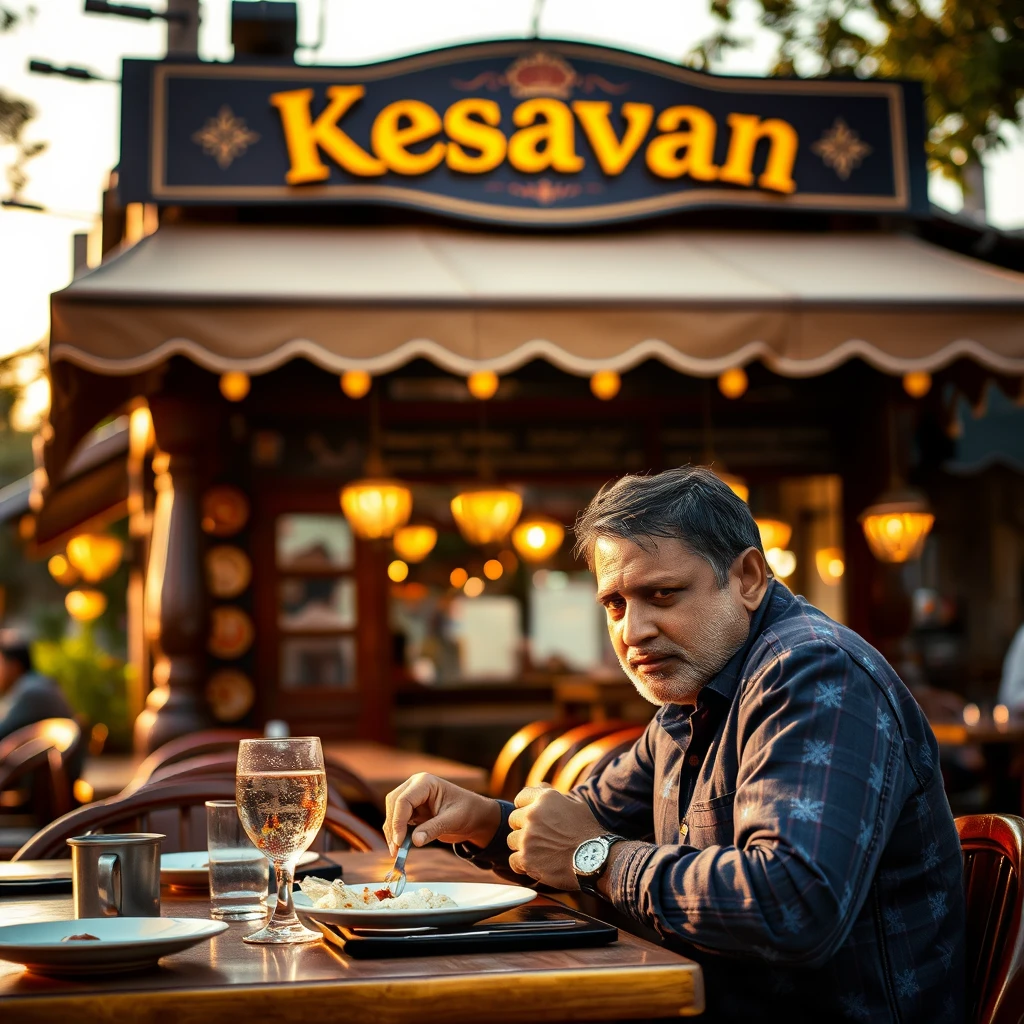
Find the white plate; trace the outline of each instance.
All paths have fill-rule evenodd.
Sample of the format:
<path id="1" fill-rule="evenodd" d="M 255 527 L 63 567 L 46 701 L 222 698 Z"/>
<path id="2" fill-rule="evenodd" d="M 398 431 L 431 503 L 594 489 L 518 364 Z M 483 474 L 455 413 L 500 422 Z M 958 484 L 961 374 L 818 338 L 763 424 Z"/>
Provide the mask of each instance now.
<path id="1" fill-rule="evenodd" d="M 208 867 L 208 851 L 196 851 L 161 854 L 161 867 L 160 876 L 162 884 L 190 888 L 206 888 L 209 882 Z M 299 867 L 315 862 L 319 855 L 311 850 L 301 854 L 298 860 Z"/>
<path id="2" fill-rule="evenodd" d="M 226 930 L 229 924 L 221 921 L 167 918 L 92 918 L 20 924 L 0 927 L 0 959 L 22 964 L 32 972 L 57 976 L 125 972 L 145 969 L 156 964 L 160 957 L 188 948 Z M 99 941 L 89 940 L 62 942 L 63 937 L 83 933 L 95 935 Z"/>
<path id="3" fill-rule="evenodd" d="M 406 892 L 427 888 L 435 893 L 449 896 L 458 906 L 426 910 L 395 911 L 342 909 L 330 910 L 314 908 L 311 900 L 303 893 L 296 891 L 294 895 L 294 906 L 299 916 L 351 927 L 404 928 L 431 926 L 442 928 L 474 923 L 531 901 L 538 894 L 532 889 L 520 886 L 488 883 L 450 882 L 408 882 Z M 347 887 L 360 891 L 366 884 L 372 889 L 378 889 L 383 884 L 378 880 L 370 882 L 346 882 Z"/>

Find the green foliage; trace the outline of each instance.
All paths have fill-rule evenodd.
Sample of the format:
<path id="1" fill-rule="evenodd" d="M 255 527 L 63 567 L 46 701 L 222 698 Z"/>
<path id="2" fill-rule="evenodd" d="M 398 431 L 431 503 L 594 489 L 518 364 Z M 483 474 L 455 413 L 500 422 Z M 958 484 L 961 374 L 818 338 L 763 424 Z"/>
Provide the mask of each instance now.
<path id="1" fill-rule="evenodd" d="M 10 145 L 15 147 L 16 155 L 6 172 L 11 191 L 10 198 L 17 199 L 29 180 L 23 168 L 26 162 L 44 151 L 47 144 L 43 142 L 26 142 L 23 136 L 25 128 L 35 116 L 35 110 L 29 102 L 0 90 L 0 146 Z M 0 32 L 12 30 L 23 20 L 34 16 L 36 8 L 31 6 L 19 11 L 0 3 Z"/>
<path id="2" fill-rule="evenodd" d="M 907 78 L 923 82 L 929 133 L 928 150 L 931 166 L 962 183 L 964 167 L 985 150 L 1005 143 L 1004 125 L 1022 120 L 1019 105 L 1024 97 L 1024 0 L 826 0 L 758 0 L 761 23 L 779 36 L 775 75 L 852 75 L 863 78 Z M 694 63 L 705 65 L 719 52 L 742 44 L 728 33 L 736 0 L 710 0 L 712 12 L 722 20 L 723 28 L 716 38 L 694 52 Z"/>
<path id="3" fill-rule="evenodd" d="M 109 729 L 108 747 L 122 750 L 130 748 L 132 727 L 128 714 L 128 685 L 130 669 L 124 661 L 109 654 L 97 644 L 94 629 L 84 624 L 78 633 L 53 640 L 39 640 L 33 646 L 33 658 L 37 671 L 56 680 L 67 697 L 75 713 L 83 720 L 86 731 L 99 722 Z"/>

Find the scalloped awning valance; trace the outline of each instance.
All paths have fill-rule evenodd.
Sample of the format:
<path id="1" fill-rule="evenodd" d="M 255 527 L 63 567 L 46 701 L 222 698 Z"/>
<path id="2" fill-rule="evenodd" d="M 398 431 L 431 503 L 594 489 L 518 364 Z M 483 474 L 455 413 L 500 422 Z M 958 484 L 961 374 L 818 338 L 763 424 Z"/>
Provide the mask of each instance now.
<path id="1" fill-rule="evenodd" d="M 66 362 L 105 376 L 143 373 L 178 353 L 213 371 L 267 372 L 298 356 L 334 373 L 356 368 L 382 374 L 421 356 L 456 374 L 485 368 L 507 373 L 533 358 L 543 358 L 571 373 L 588 375 L 603 367 L 622 371 L 653 357 L 686 374 L 709 376 L 756 359 L 787 376 L 816 376 L 855 356 L 890 374 L 937 369 L 965 356 L 1000 374 L 1024 373 L 1024 276 L 958 255 L 909 235 L 870 233 L 807 233 L 659 230 L 566 236 L 487 233 L 437 227 L 167 226 L 52 296 L 51 364 Z"/>

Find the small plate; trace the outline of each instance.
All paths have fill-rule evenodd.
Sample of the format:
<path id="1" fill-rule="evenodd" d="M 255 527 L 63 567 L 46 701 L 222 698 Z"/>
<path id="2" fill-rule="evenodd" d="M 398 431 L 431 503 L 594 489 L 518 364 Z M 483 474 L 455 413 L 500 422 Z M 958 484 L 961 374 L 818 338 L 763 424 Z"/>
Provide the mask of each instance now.
<path id="1" fill-rule="evenodd" d="M 296 891 L 293 898 L 297 914 L 302 918 L 319 920 L 348 927 L 360 927 L 405 929 L 426 926 L 444 928 L 477 922 L 533 900 L 538 894 L 532 889 L 521 886 L 487 883 L 447 882 L 428 882 L 421 881 L 407 883 L 406 893 L 426 887 L 437 894 L 449 896 L 458 906 L 426 910 L 392 911 L 388 910 L 316 909 L 310 899 L 303 893 Z M 379 879 L 367 882 L 346 882 L 347 887 L 359 891 L 365 886 L 378 890 L 382 884 Z"/>
<path id="2" fill-rule="evenodd" d="M 221 921 L 167 918 L 94 918 L 63 920 L 0 926 L 0 959 L 24 965 L 33 973 L 60 976 L 137 971 L 154 966 L 160 958 L 205 941 L 227 929 L 228 923 Z M 99 940 L 61 941 L 64 937 L 78 934 L 92 934 Z"/>
<path id="3" fill-rule="evenodd" d="M 160 859 L 161 867 L 160 876 L 162 884 L 187 888 L 206 888 L 209 882 L 209 867 L 207 850 L 194 852 L 182 852 L 162 854 Z M 320 855 L 312 851 L 308 851 L 300 855 L 297 866 L 302 867 L 316 861 Z"/>

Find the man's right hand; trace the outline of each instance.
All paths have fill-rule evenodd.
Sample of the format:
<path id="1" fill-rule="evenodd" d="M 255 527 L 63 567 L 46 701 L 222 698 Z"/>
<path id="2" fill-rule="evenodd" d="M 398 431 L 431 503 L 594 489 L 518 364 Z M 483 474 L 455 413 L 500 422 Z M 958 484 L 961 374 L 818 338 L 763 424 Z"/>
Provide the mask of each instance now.
<path id="1" fill-rule="evenodd" d="M 430 774 L 420 773 L 413 776 L 388 794 L 386 800 L 386 817 L 383 833 L 393 855 L 405 837 L 408 823 L 414 826 L 413 845 L 420 847 L 434 840 L 449 843 L 468 841 L 484 848 L 494 836 L 501 821 L 501 808 L 496 800 L 476 794 Z"/>

